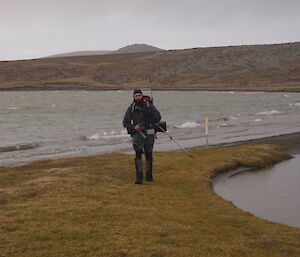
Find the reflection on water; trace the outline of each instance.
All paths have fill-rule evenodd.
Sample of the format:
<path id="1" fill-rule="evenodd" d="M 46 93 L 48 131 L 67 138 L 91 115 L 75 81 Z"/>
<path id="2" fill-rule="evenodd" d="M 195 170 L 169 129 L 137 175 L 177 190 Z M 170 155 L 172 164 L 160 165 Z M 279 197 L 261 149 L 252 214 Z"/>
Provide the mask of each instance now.
<path id="1" fill-rule="evenodd" d="M 258 171 L 246 171 L 238 173 L 226 174 L 216 178 L 214 182 L 214 191 L 225 199 L 233 202 L 236 206 L 253 214 L 259 217 L 300 228 L 300 157 L 298 153 L 292 160 L 285 161 L 270 168 Z"/>

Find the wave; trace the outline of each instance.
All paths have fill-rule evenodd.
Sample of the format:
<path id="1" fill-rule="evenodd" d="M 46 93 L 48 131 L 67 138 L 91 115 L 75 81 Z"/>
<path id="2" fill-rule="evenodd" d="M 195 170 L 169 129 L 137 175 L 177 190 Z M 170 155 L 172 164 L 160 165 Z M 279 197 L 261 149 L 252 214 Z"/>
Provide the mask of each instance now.
<path id="1" fill-rule="evenodd" d="M 278 114 L 282 113 L 277 110 L 272 110 L 270 111 L 265 111 L 257 113 L 257 114 L 262 115 L 269 115 Z"/>
<path id="2" fill-rule="evenodd" d="M 15 151 L 26 150 L 33 149 L 39 147 L 39 144 L 35 143 L 29 143 L 27 144 L 20 144 L 9 146 L 4 146 L 0 147 L 0 152 L 8 152 Z"/>
<path id="3" fill-rule="evenodd" d="M 230 125 L 226 123 L 223 123 L 218 126 L 220 127 L 228 127 Z"/>
<path id="4" fill-rule="evenodd" d="M 214 122 L 225 121 L 229 121 L 230 119 L 233 120 L 237 120 L 239 116 L 240 117 L 242 115 L 238 114 L 235 116 L 233 116 L 233 115 L 229 117 L 223 117 L 215 118 L 211 118 L 210 117 L 209 122 Z"/>
<path id="5" fill-rule="evenodd" d="M 300 103 L 290 103 L 289 106 L 300 106 Z"/>
<path id="6" fill-rule="evenodd" d="M 206 93 L 217 94 L 235 94 L 235 91 L 209 91 Z"/>
<path id="7" fill-rule="evenodd" d="M 193 122 L 185 122 L 182 124 L 178 126 L 173 126 L 176 128 L 194 128 L 201 127 L 201 124 L 197 123 L 199 122 L 195 122 L 191 121 Z"/>
<path id="8" fill-rule="evenodd" d="M 86 136 L 85 139 L 90 140 L 97 140 L 104 139 L 108 140 L 114 138 L 124 138 L 129 136 L 126 129 L 125 131 L 125 129 L 120 132 L 119 133 L 113 130 L 112 130 L 109 132 L 103 131 L 105 132 L 100 133 L 96 133 L 96 134 L 90 136 Z"/>

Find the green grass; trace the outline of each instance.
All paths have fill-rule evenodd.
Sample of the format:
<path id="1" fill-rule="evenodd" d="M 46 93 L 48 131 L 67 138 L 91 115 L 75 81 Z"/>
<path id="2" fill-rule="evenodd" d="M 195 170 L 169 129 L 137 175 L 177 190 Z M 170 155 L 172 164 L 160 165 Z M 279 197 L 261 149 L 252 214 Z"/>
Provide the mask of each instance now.
<path id="1" fill-rule="evenodd" d="M 210 180 L 218 173 L 241 166 L 256 167 L 265 167 L 290 157 L 276 146 L 264 145 L 255 145 L 203 150 L 192 150 L 193 160 L 181 152 L 163 152 L 154 154 L 154 183 L 145 183 L 141 186 L 134 184 L 133 156 L 115 153 L 97 156 L 40 161 L 19 167 L 0 167 L 0 257 L 23 257 L 94 256 L 112 257 L 121 256 L 151 256 L 155 257 L 164 256 L 192 257 L 201 256 L 300 256 L 300 230 L 258 218 L 237 208 L 214 193 Z"/>

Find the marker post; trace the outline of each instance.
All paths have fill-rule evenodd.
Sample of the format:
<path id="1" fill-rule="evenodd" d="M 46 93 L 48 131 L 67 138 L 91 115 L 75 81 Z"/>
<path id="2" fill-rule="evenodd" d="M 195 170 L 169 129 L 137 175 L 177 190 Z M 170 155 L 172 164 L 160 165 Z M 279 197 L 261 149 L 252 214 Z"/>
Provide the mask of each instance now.
<path id="1" fill-rule="evenodd" d="M 208 119 L 206 116 L 205 121 L 205 130 L 206 144 L 206 149 L 208 146 Z"/>

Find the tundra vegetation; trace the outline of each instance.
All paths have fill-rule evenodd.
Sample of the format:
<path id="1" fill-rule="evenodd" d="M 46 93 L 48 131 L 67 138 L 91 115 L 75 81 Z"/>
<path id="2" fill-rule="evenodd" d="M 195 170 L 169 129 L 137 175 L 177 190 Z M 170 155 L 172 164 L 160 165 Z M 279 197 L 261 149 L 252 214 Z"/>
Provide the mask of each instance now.
<path id="1" fill-rule="evenodd" d="M 194 149 L 190 151 L 194 158 L 189 158 L 185 153 L 176 151 L 154 153 L 154 182 L 141 185 L 134 185 L 133 155 L 114 153 L 97 156 L 38 161 L 21 166 L 0 168 L 0 257 L 41 256 L 45 257 L 62 256 L 68 257 L 123 256 L 172 256 L 176 257 L 211 256 L 300 256 L 300 230 L 298 229 L 259 218 L 237 208 L 214 193 L 212 186 L 212 178 L 218 174 L 241 166 L 245 167 L 264 168 L 291 157 L 275 145 L 244 145 L 209 149 Z"/>

